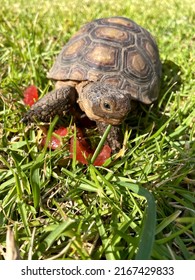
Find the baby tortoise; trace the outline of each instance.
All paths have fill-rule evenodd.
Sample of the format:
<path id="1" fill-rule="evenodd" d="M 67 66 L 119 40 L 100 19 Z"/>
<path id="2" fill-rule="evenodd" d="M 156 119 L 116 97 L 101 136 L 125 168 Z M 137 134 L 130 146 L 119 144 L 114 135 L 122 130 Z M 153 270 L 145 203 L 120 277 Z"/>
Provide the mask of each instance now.
<path id="1" fill-rule="evenodd" d="M 138 101 L 146 104 L 150 104 L 156 100 L 158 96 L 160 86 L 161 70 L 161 64 L 158 49 L 154 39 L 149 32 L 131 20 L 123 17 L 109 17 L 95 20 L 83 26 L 69 41 L 63 48 L 57 58 L 47 77 L 56 81 L 56 89 L 48 93 L 30 108 L 22 120 L 25 122 L 31 122 L 38 120 L 45 122 L 49 121 L 56 115 L 62 116 L 74 110 L 79 105 L 80 109 L 92 120 L 96 122 L 100 134 L 102 134 L 109 123 L 113 126 L 107 140 L 113 151 L 119 150 L 121 144 L 119 126 L 132 109 L 132 101 Z"/>

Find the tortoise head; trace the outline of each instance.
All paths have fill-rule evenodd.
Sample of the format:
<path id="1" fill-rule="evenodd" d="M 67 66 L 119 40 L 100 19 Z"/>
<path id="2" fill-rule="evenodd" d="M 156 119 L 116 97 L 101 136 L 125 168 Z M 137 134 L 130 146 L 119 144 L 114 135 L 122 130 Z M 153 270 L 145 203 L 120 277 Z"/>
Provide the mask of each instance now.
<path id="1" fill-rule="evenodd" d="M 79 96 L 78 102 L 80 107 L 86 114 L 90 119 L 95 121 L 102 122 L 113 125 L 117 125 L 121 123 L 130 111 L 131 107 L 130 103 L 131 101 L 130 97 L 127 92 L 116 88 L 113 86 L 99 82 L 91 82 L 78 88 Z"/>

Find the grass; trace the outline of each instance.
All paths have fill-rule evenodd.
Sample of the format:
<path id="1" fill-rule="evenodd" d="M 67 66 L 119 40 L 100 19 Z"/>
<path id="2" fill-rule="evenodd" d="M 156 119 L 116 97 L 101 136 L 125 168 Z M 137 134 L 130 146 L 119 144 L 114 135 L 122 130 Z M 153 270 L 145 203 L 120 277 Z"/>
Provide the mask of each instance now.
<path id="1" fill-rule="evenodd" d="M 0 169 L 0 259 L 4 259 L 4 253 L 6 249 L 6 232 L 8 227 L 13 229 L 21 259 L 77 259 L 81 260 L 94 259 L 186 259 L 195 259 L 195 197 L 194 193 L 195 181 L 195 56 L 195 6 L 191 0 L 170 0 L 156 1 L 151 0 L 133 1 L 127 0 L 116 1 L 78 0 L 54 1 L 39 0 L 25 1 L 2 0 L 0 14 Z M 52 82 L 46 79 L 46 74 L 62 46 L 81 25 L 93 19 L 113 15 L 119 15 L 131 18 L 149 30 L 157 39 L 163 65 L 163 74 L 161 92 L 158 102 L 148 109 L 144 105 L 137 116 L 129 116 L 122 127 L 127 148 L 121 157 L 108 159 L 106 166 L 98 167 L 81 165 L 75 159 L 69 160 L 66 145 L 67 138 L 64 141 L 64 149 L 52 151 L 40 147 L 41 131 L 38 126 L 26 126 L 20 121 L 26 109 L 22 101 L 23 91 L 29 84 L 36 84 L 42 97 L 52 86 Z M 49 127 L 52 134 L 56 120 Z"/>

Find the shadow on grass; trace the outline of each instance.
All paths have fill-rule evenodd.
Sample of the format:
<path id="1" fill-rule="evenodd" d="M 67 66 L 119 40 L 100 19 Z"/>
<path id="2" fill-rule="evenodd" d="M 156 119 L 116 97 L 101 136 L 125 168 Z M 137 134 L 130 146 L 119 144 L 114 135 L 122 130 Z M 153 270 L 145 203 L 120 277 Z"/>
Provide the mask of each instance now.
<path id="1" fill-rule="evenodd" d="M 168 100 L 169 100 L 170 94 L 174 94 L 178 91 L 179 91 L 181 87 L 183 82 L 181 77 L 182 71 L 182 70 L 181 66 L 177 65 L 177 64 L 170 60 L 165 60 L 162 64 L 162 74 L 161 87 L 159 99 L 160 100 L 164 99 L 165 105 Z"/>
<path id="2" fill-rule="evenodd" d="M 177 93 L 181 87 L 183 82 L 181 76 L 182 71 L 180 66 L 173 62 L 174 61 L 166 60 L 162 64 L 162 71 L 161 88 L 158 100 L 150 106 L 141 103 L 137 103 L 136 111 L 127 117 L 125 124 L 133 129 L 131 136 L 132 139 L 136 135 L 140 135 L 146 133 L 149 127 L 154 126 L 156 131 L 170 118 L 165 114 L 166 108 L 170 105 L 170 101 L 174 99 Z M 174 120 L 170 120 L 170 125 L 172 130 L 177 126 Z"/>

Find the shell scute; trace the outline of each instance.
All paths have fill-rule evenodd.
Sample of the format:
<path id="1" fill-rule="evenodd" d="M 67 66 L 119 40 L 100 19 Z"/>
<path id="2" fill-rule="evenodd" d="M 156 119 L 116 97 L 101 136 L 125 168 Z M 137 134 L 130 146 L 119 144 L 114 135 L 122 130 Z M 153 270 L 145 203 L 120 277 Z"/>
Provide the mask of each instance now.
<path id="1" fill-rule="evenodd" d="M 96 44 L 91 44 L 91 46 L 86 53 L 86 54 L 83 58 L 83 62 L 85 62 L 88 66 L 98 70 L 104 71 L 105 70 L 106 72 L 106 69 L 110 71 L 113 69 L 113 70 L 118 69 L 119 59 L 118 60 L 119 53 L 119 49 L 115 47 L 100 43 L 94 43 Z"/>

